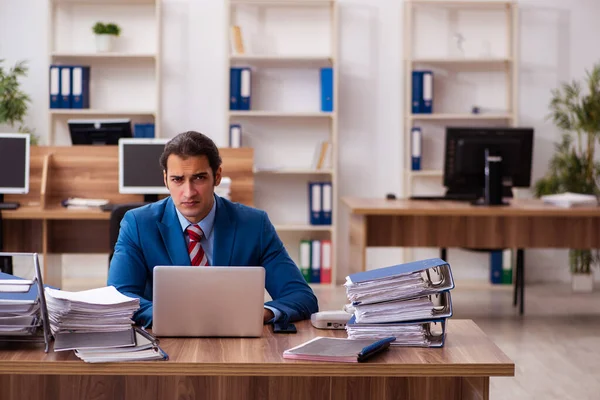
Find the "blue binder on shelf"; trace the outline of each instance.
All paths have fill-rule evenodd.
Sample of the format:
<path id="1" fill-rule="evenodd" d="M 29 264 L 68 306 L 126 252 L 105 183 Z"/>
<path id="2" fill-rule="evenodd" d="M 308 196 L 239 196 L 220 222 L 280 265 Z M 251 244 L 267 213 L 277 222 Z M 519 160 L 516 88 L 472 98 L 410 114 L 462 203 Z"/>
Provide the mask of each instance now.
<path id="1" fill-rule="evenodd" d="M 251 69 L 248 67 L 244 67 L 240 69 L 239 100 L 239 110 L 243 110 L 246 111 L 251 110 L 251 94 L 252 90 L 251 77 Z"/>
<path id="2" fill-rule="evenodd" d="M 413 171 L 417 171 L 421 170 L 422 144 L 422 132 L 420 127 L 413 127 L 411 130 L 411 168 Z"/>
<path id="3" fill-rule="evenodd" d="M 240 93 L 241 73 L 241 69 L 237 67 L 231 67 L 230 70 L 230 110 L 239 110 L 240 104 Z"/>
<path id="4" fill-rule="evenodd" d="M 333 112 L 333 85 L 334 81 L 333 72 L 333 68 L 328 67 L 320 69 L 320 75 L 321 97 L 321 111 L 326 112 Z"/>
<path id="5" fill-rule="evenodd" d="M 503 283 L 503 250 L 491 250 L 490 253 L 490 282 L 493 284 L 499 284 Z"/>
<path id="6" fill-rule="evenodd" d="M 77 109 L 87 109 L 90 107 L 89 96 L 90 70 L 90 66 L 73 66 L 71 69 L 71 91 L 72 95 L 71 100 L 71 107 Z"/>
<path id="7" fill-rule="evenodd" d="M 68 66 L 60 66 L 60 108 L 71 108 L 72 104 L 72 93 L 71 88 L 72 78 L 71 80 L 72 67 Z"/>
<path id="8" fill-rule="evenodd" d="M 412 98 L 411 107 L 412 113 L 415 114 L 421 113 L 423 98 L 423 72 L 418 70 L 412 70 L 412 91 L 411 100 Z"/>
<path id="9" fill-rule="evenodd" d="M 61 79 L 60 66 L 56 65 L 51 65 L 49 69 L 49 96 L 50 100 L 49 104 L 51 109 L 56 109 L 61 108 L 61 97 L 60 99 L 61 91 Z"/>
<path id="10" fill-rule="evenodd" d="M 309 220 L 311 225 L 322 225 L 322 184 L 319 182 L 309 182 L 308 187 L 308 192 L 309 216 L 310 214 Z"/>
<path id="11" fill-rule="evenodd" d="M 322 256 L 321 258 L 322 250 L 322 244 L 320 240 L 311 240 L 311 270 L 310 283 L 321 283 L 321 268 L 322 268 L 321 264 Z"/>
<path id="12" fill-rule="evenodd" d="M 323 182 L 321 192 L 322 196 L 321 211 L 321 224 L 326 225 L 332 225 L 332 205 L 333 201 L 332 196 L 332 182 Z"/>
<path id="13" fill-rule="evenodd" d="M 347 324 L 348 337 L 350 337 L 363 331 L 373 332 L 373 329 L 381 329 L 381 333 L 373 334 L 373 338 L 392 336 L 397 339 L 390 345 L 394 347 L 419 347 L 440 348 L 444 346 L 446 335 L 446 318 L 436 318 L 424 321 L 414 321 L 396 322 L 377 324 L 362 324 L 356 323 L 355 316 L 352 316 Z M 404 336 L 401 332 L 401 328 L 420 326 L 423 332 L 422 343 L 415 343 L 414 336 Z"/>
<path id="14" fill-rule="evenodd" d="M 433 112 L 433 71 L 423 71 L 422 84 L 423 88 L 422 97 L 421 113 L 430 114 Z"/>
<path id="15" fill-rule="evenodd" d="M 134 135 L 133 133 L 134 138 L 154 138 L 155 136 L 155 124 L 153 123 L 137 123 L 135 124 L 134 125 Z"/>
<path id="16" fill-rule="evenodd" d="M 242 129 L 240 124 L 231 124 L 229 130 L 229 147 L 232 148 L 238 148 L 242 147 Z"/>

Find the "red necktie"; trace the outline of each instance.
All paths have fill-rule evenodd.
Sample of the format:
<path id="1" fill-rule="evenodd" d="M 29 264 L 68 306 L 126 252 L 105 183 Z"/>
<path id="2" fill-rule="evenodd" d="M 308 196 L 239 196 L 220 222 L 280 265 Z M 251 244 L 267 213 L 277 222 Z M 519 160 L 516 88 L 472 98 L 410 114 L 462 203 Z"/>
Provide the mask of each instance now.
<path id="1" fill-rule="evenodd" d="M 197 225 L 189 225 L 186 229 L 188 233 L 190 241 L 188 247 L 188 252 L 190 256 L 191 264 L 193 266 L 208 266 L 208 260 L 204 251 L 200 243 L 203 233 L 202 229 Z"/>

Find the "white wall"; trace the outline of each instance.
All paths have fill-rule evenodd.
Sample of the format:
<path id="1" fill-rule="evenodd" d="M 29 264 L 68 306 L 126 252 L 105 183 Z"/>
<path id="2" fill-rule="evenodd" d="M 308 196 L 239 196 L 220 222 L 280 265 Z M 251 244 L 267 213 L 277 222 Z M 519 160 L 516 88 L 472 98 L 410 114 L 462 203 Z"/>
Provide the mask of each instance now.
<path id="1" fill-rule="evenodd" d="M 339 128 L 341 141 L 339 195 L 382 197 L 388 192 L 401 193 L 401 170 L 403 153 L 401 135 L 403 113 L 402 28 L 402 2 L 395 0 L 340 0 L 340 65 Z M 163 0 L 163 111 L 162 130 L 167 138 L 183 130 L 194 129 L 207 133 L 220 145 L 226 144 L 226 94 L 224 90 L 227 72 L 225 63 L 228 44 L 225 40 L 226 9 L 223 1 L 214 0 Z M 535 127 L 533 179 L 537 179 L 543 174 L 559 133 L 545 118 L 552 89 L 562 81 L 582 78 L 585 70 L 599 60 L 600 51 L 595 46 L 600 30 L 597 19 L 600 14 L 600 2 L 592 0 L 520 0 L 521 51 L 519 111 L 521 124 Z M 0 0 L 0 59 L 4 58 L 9 65 L 18 60 L 27 59 L 31 68 L 29 76 L 23 83 L 23 89 L 31 95 L 33 102 L 27 122 L 44 138 L 46 123 L 47 67 L 47 0 Z M 527 281 L 569 280 L 565 251 L 531 251 L 526 252 Z M 487 278 L 488 257 L 451 250 L 450 260 L 458 277 Z M 347 272 L 347 219 L 343 207 L 339 214 L 339 277 L 343 278 Z M 396 262 L 399 252 L 393 249 L 369 252 L 369 266 L 378 266 Z M 435 250 L 418 253 L 436 255 Z"/>

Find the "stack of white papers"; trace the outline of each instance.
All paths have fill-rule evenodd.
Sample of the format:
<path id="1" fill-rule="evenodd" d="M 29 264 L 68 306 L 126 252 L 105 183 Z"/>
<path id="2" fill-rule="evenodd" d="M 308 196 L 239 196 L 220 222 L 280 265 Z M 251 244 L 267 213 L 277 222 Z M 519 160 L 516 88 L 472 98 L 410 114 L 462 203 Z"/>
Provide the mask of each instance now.
<path id="1" fill-rule="evenodd" d="M 107 348 L 99 348 L 79 349 L 75 350 L 75 355 L 84 361 L 91 363 L 110 362 L 133 361 L 164 360 L 168 359 L 167 355 L 158 345 L 155 338 L 150 335 L 146 332 L 135 328 L 135 345 L 131 346 Z"/>
<path id="2" fill-rule="evenodd" d="M 423 296 L 414 299 L 368 304 L 363 304 L 355 306 L 355 310 L 354 314 L 357 323 L 376 323 L 397 322 L 432 318 L 433 315 L 434 305 L 429 296 Z"/>
<path id="3" fill-rule="evenodd" d="M 384 327 L 377 324 L 361 324 L 360 326 L 354 325 L 348 327 L 347 331 L 349 339 L 383 339 L 392 336 L 396 337 L 396 341 L 391 344 L 393 346 L 424 346 L 428 344 L 425 333 L 425 330 L 421 324 L 405 325 L 392 325 Z"/>
<path id="4" fill-rule="evenodd" d="M 40 308 L 40 304 L 38 300 L 38 291 L 34 281 L 28 280 L 17 279 L 6 274 L 0 274 L 0 336 L 20 336 L 33 334 L 41 324 Z"/>
<path id="5" fill-rule="evenodd" d="M 112 285 L 101 288 L 77 292 L 69 292 L 45 287 L 46 300 L 51 330 L 54 335 L 63 332 L 111 332 L 131 329 L 133 323 L 132 319 L 133 315 L 139 308 L 139 299 L 126 296 L 117 291 Z"/>
<path id="6" fill-rule="evenodd" d="M 565 192 L 565 193 L 550 195 L 546 195 L 541 197 L 542 201 L 548 204 L 551 204 L 559 207 L 568 208 L 573 207 L 598 206 L 598 200 L 596 196 L 591 194 L 583 194 L 577 193 Z"/>

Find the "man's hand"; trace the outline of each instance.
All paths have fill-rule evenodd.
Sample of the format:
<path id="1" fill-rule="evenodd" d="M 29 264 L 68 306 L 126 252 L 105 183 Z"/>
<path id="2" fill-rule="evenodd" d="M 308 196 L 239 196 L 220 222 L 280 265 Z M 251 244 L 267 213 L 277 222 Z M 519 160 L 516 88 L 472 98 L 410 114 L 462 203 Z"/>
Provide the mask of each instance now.
<path id="1" fill-rule="evenodd" d="M 270 310 L 266 308 L 264 308 L 264 315 L 263 322 L 266 323 L 270 321 L 274 318 L 274 313 Z"/>

